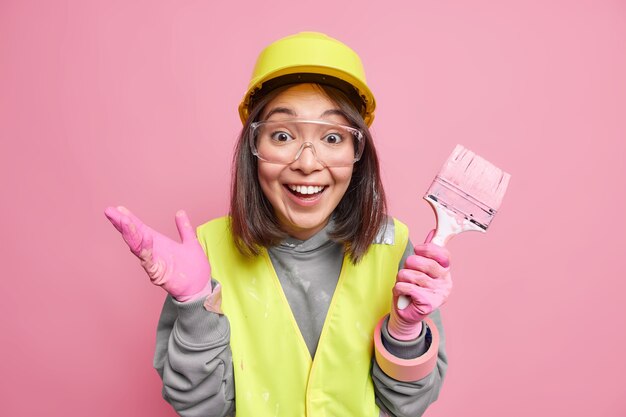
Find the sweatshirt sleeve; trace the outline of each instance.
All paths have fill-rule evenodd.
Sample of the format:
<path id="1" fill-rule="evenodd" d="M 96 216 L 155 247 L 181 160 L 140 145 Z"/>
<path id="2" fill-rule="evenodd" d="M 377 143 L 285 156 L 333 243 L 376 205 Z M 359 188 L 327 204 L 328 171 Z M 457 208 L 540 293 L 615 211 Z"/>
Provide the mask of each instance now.
<path id="1" fill-rule="evenodd" d="M 224 417 L 234 414 L 235 401 L 232 356 L 229 344 L 230 338 L 230 329 L 228 319 L 224 316 L 205 310 L 203 306 L 204 299 L 182 303 L 177 301 L 168 295 L 165 301 L 158 324 L 154 366 L 163 381 L 162 397 L 183 417 Z"/>
<path id="2" fill-rule="evenodd" d="M 436 310 L 428 316 L 437 328 L 439 335 L 439 345 L 431 347 L 437 349 L 437 359 L 435 368 L 427 375 L 419 380 L 408 382 L 399 381 L 386 374 L 380 367 L 376 360 L 372 359 L 372 377 L 374 384 L 377 405 L 381 408 L 381 411 L 391 417 L 402 417 L 406 416 L 417 417 L 422 416 L 428 406 L 437 399 L 447 370 L 447 356 L 445 350 L 445 338 L 440 311 Z M 385 320 L 381 329 L 381 340 L 388 352 L 402 359 L 409 359 L 417 357 L 429 350 L 432 338 L 428 337 L 429 329 L 424 325 L 421 334 L 415 341 L 403 342 L 394 339 L 388 333 Z M 413 245 L 409 240 L 402 259 L 399 265 L 400 270 L 403 266 L 407 257 L 413 253 Z"/>

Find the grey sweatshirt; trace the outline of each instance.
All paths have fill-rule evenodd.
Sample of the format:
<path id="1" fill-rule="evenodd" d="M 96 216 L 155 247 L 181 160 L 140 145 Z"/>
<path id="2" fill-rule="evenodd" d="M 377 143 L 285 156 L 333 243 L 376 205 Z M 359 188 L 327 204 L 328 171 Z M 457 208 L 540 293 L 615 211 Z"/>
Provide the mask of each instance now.
<path id="1" fill-rule="evenodd" d="M 181 303 L 168 296 L 165 301 L 158 325 L 154 366 L 163 381 L 163 396 L 182 417 L 218 417 L 234 415 L 235 401 L 232 356 L 229 345 L 230 329 L 227 317 L 208 312 L 203 307 L 203 300 Z M 268 249 L 270 257 L 284 292 L 310 353 L 314 357 L 321 331 L 340 272 L 343 260 L 343 246 L 329 239 L 328 232 L 332 226 L 331 222 L 327 227 L 306 241 L 289 238 L 277 246 Z M 447 357 L 445 351 L 445 340 L 440 314 L 438 310 L 429 315 L 440 332 L 440 341 L 437 366 L 433 372 L 421 380 L 408 383 L 395 380 L 384 373 L 373 358 L 372 373 L 377 404 L 381 409 L 381 414 L 396 417 L 421 416 L 429 405 L 437 399 L 447 367 Z M 419 356 L 428 349 L 427 325 L 416 340 L 407 342 L 398 341 L 389 335 L 387 328 L 383 325 L 382 336 L 383 344 L 395 356 L 407 359 Z M 373 244 L 385 244 L 393 241 L 393 222 L 389 222 Z M 413 246 L 409 241 L 399 268 L 403 265 L 406 258 L 413 253 Z"/>

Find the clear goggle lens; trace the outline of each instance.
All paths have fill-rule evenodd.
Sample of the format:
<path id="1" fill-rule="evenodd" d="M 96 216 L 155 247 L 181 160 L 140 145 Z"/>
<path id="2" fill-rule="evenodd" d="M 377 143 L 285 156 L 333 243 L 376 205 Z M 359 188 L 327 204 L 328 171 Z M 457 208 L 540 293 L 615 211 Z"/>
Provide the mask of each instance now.
<path id="1" fill-rule="evenodd" d="M 360 159 L 364 146 L 363 133 L 358 129 L 349 126 L 318 120 L 289 119 L 255 122 L 250 125 L 253 139 L 251 143 L 253 154 L 261 160 L 272 163 L 288 165 L 299 159 L 307 147 L 323 165 L 329 167 L 350 166 Z"/>

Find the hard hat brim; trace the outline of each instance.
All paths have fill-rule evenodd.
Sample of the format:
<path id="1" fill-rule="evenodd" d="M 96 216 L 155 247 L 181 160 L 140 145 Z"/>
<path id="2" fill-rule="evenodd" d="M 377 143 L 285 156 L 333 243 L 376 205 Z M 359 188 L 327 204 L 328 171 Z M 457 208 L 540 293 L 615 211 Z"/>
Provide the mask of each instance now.
<path id="1" fill-rule="evenodd" d="M 375 102 L 373 93 L 363 82 L 350 74 L 335 68 L 307 65 L 308 66 L 290 67 L 282 68 L 267 74 L 261 79 L 252 81 L 239 106 L 240 119 L 245 123 L 249 116 L 249 112 L 255 101 L 270 91 L 283 85 L 303 83 L 317 83 L 336 87 L 343 91 L 361 114 L 367 126 L 370 126 L 374 118 Z"/>

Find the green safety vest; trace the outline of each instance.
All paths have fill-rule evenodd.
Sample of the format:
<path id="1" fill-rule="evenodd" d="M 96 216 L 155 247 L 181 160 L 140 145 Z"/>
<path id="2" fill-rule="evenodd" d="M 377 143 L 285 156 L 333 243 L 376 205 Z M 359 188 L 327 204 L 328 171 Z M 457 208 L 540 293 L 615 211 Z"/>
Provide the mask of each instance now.
<path id="1" fill-rule="evenodd" d="M 345 256 L 339 278 L 323 327 L 314 359 L 310 355 L 266 250 L 256 257 L 244 257 L 235 247 L 226 216 L 204 224 L 198 228 L 198 238 L 210 261 L 213 276 L 222 286 L 222 310 L 229 320 L 231 328 L 230 344 L 234 368 L 236 411 L 238 416 L 248 417 L 281 416 L 341 416 L 378 417 L 379 413 L 370 372 L 373 352 L 373 335 L 377 322 L 389 312 L 392 290 L 400 261 L 408 240 L 408 231 L 405 225 L 395 220 L 395 240 L 384 244 L 373 244 L 356 267 Z"/>

